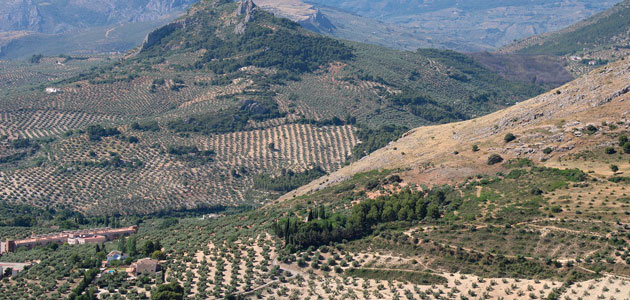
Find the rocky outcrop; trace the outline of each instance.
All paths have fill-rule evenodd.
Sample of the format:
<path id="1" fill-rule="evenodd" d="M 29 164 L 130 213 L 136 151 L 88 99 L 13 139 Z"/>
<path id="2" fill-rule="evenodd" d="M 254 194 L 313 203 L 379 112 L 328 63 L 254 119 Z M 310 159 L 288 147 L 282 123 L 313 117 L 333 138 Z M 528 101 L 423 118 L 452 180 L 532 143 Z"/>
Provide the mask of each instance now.
<path id="1" fill-rule="evenodd" d="M 256 6 L 252 0 L 246 0 L 240 2 L 236 14 L 238 16 L 244 16 L 240 22 L 236 24 L 234 31 L 235 34 L 242 34 L 244 33 L 248 23 L 253 20 Z"/>
<path id="2" fill-rule="evenodd" d="M 169 35 L 178 29 L 185 28 L 186 24 L 185 20 L 178 20 L 178 21 L 170 23 L 151 32 L 147 36 L 142 44 L 141 48 L 140 48 L 138 53 L 148 49 L 153 46 L 159 42 L 165 37 Z"/>
<path id="3" fill-rule="evenodd" d="M 299 22 L 302 26 L 312 31 L 320 33 L 332 33 L 335 27 L 329 19 L 323 14 L 318 9 L 315 14 L 310 15 L 307 19 Z"/>

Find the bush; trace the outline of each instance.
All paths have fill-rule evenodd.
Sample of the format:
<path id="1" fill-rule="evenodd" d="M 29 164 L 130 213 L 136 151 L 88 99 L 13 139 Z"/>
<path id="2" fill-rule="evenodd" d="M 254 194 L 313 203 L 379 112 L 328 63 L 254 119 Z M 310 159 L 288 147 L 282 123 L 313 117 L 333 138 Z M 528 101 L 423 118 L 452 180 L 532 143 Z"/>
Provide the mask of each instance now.
<path id="1" fill-rule="evenodd" d="M 492 165 L 503 162 L 504 159 L 499 155 L 497 154 L 493 154 L 488 158 L 487 163 L 488 165 Z"/>
<path id="2" fill-rule="evenodd" d="M 516 136 L 515 135 L 511 133 L 507 133 L 504 138 L 505 143 L 508 143 L 515 140 L 516 138 Z"/>
<path id="3" fill-rule="evenodd" d="M 544 149 L 543 148 L 543 153 L 546 154 L 551 154 L 549 153 L 553 152 L 552 148 L 548 147 Z"/>
<path id="4" fill-rule="evenodd" d="M 614 147 L 606 147 L 605 152 L 607 154 L 611 155 L 616 153 L 616 151 Z"/>
<path id="5" fill-rule="evenodd" d="M 618 139 L 619 140 L 619 144 L 620 146 L 624 146 L 629 141 L 627 136 L 625 135 L 620 135 Z"/>
<path id="6" fill-rule="evenodd" d="M 595 126 L 593 125 L 589 125 L 584 129 L 588 132 L 586 133 L 592 134 L 596 133 L 598 130 L 599 129 Z"/>
<path id="7" fill-rule="evenodd" d="M 623 145 L 623 149 L 624 153 L 629 154 L 630 154 L 630 142 L 628 142 Z"/>
<path id="8" fill-rule="evenodd" d="M 15 140 L 14 140 L 11 142 L 11 146 L 16 149 L 18 149 L 27 148 L 31 146 L 31 142 L 30 139 L 26 138 L 19 138 Z"/>
<path id="9" fill-rule="evenodd" d="M 473 145 L 472 147 L 472 151 L 475 152 L 479 151 L 479 149 L 478 145 Z"/>
<path id="10" fill-rule="evenodd" d="M 611 171 L 615 172 L 615 173 L 619 171 L 619 167 L 617 165 L 611 164 L 610 167 Z"/>
<path id="11" fill-rule="evenodd" d="M 87 132 L 90 140 L 93 141 L 100 141 L 102 137 L 106 137 L 118 135 L 121 134 L 119 130 L 115 128 L 105 128 L 100 125 L 92 125 L 88 127 Z"/>
<path id="12" fill-rule="evenodd" d="M 151 294 L 151 300 L 182 300 L 184 297 L 184 289 L 180 285 L 175 282 L 170 282 L 172 283 L 158 285 L 156 291 Z"/>

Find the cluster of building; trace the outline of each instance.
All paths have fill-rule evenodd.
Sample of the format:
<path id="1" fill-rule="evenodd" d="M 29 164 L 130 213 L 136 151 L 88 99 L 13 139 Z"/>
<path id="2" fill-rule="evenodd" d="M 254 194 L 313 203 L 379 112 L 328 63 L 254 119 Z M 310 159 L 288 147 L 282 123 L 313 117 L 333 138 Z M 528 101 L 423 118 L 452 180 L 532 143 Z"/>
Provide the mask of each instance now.
<path id="1" fill-rule="evenodd" d="M 16 240 L 8 240 L 5 242 L 0 242 L 0 254 L 11 252 L 15 252 L 19 248 L 31 249 L 38 246 L 44 246 L 52 243 L 63 244 L 67 243 L 72 245 L 81 244 L 98 243 L 98 244 L 117 239 L 123 236 L 137 233 L 138 227 L 134 225 L 129 227 L 113 229 L 111 228 L 105 228 L 69 231 L 58 233 L 34 236 L 28 239 Z"/>

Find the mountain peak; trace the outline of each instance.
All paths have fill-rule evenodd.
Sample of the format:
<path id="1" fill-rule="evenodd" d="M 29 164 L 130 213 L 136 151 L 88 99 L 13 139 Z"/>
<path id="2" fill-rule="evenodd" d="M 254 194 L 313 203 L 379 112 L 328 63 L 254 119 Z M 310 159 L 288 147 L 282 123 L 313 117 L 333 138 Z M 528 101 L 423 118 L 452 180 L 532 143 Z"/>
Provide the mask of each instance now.
<path id="1" fill-rule="evenodd" d="M 237 16 L 245 16 L 236 26 L 234 30 L 234 34 L 241 34 L 245 33 L 246 27 L 249 22 L 252 21 L 256 6 L 251 0 L 242 0 L 239 4 L 237 11 Z"/>

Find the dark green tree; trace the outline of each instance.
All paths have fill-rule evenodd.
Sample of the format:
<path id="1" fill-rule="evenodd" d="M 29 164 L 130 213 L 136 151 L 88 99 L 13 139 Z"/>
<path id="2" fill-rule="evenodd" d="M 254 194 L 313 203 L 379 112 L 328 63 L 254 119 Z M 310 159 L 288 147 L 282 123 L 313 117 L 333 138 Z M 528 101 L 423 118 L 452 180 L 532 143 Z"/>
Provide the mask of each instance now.
<path id="1" fill-rule="evenodd" d="M 158 285 L 155 291 L 151 296 L 151 300 L 184 300 L 184 288 L 174 282 L 170 282 L 172 283 Z"/>

